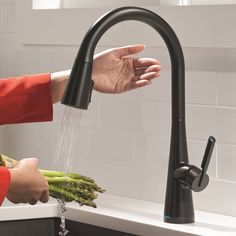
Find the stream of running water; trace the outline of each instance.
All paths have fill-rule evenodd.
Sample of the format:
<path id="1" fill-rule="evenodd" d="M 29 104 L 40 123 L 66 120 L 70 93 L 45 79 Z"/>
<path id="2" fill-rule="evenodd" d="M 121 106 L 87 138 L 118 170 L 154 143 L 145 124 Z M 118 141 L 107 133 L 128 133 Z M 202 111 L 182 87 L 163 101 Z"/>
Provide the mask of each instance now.
<path id="1" fill-rule="evenodd" d="M 62 120 L 60 131 L 56 145 L 53 160 L 53 168 L 55 168 L 66 173 L 70 172 L 72 168 L 74 159 L 75 144 L 77 143 L 79 130 L 79 126 L 81 114 L 81 110 L 74 108 L 65 106 L 64 114 Z M 66 210 L 66 202 L 62 199 L 60 200 L 58 199 L 61 220 L 59 232 L 59 236 L 65 236 L 70 232 L 66 228 L 65 220 Z"/>
<path id="2" fill-rule="evenodd" d="M 59 200 L 58 198 L 58 201 L 60 209 L 60 221 L 61 219 L 59 231 L 59 236 L 66 236 L 69 232 L 70 231 L 66 229 L 65 215 L 66 211 L 66 204 L 64 200 Z"/>

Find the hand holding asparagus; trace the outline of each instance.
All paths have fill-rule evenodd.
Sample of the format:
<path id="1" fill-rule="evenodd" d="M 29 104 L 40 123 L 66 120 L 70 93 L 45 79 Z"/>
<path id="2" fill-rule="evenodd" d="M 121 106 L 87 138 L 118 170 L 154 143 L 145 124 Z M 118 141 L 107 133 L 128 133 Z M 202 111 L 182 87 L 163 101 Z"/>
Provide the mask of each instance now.
<path id="1" fill-rule="evenodd" d="M 40 170 L 41 174 L 45 177 L 48 183 L 49 195 L 54 198 L 67 201 L 65 202 L 76 201 L 81 205 L 85 205 L 89 206 L 96 207 L 96 205 L 94 201 L 97 197 L 98 193 L 102 193 L 105 191 L 101 187 L 97 185 L 93 179 L 79 174 L 74 173 L 70 173 L 66 174 L 63 172 L 44 170 Z M 19 163 L 15 160 L 4 155 L 0 154 L 0 166 L 2 166 L 10 169 L 15 167 Z"/>

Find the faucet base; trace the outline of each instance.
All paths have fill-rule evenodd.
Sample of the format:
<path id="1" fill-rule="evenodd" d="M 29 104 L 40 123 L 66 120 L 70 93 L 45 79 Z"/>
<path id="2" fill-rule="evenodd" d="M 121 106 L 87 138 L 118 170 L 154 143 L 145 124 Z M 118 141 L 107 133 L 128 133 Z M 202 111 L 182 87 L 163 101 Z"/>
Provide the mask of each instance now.
<path id="1" fill-rule="evenodd" d="M 164 222 L 168 223 L 181 224 L 194 223 L 195 221 L 195 220 L 194 216 L 190 217 L 174 217 L 164 216 Z"/>

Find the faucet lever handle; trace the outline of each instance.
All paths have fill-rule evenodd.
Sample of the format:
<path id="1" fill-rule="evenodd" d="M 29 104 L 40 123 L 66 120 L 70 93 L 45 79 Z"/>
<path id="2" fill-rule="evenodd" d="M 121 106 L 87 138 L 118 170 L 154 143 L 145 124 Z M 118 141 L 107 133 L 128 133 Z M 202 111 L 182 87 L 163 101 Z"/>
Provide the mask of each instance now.
<path id="1" fill-rule="evenodd" d="M 213 136 L 210 136 L 208 140 L 207 144 L 203 158 L 201 165 L 202 170 L 199 182 L 199 187 L 201 186 L 203 178 L 204 178 L 204 174 L 205 175 L 209 165 L 211 158 L 214 147 L 216 140 Z"/>
<path id="2" fill-rule="evenodd" d="M 197 192 L 201 191 L 206 188 L 209 182 L 209 177 L 206 172 L 208 168 L 209 164 L 212 154 L 214 146 L 214 145 L 216 141 L 214 137 L 210 136 L 208 140 L 208 142 L 206 148 L 201 165 L 201 169 L 193 165 L 187 165 L 185 164 L 176 169 L 174 173 L 174 177 L 181 183 L 184 188 L 188 187 L 194 191 Z"/>
<path id="3" fill-rule="evenodd" d="M 201 165 L 202 171 L 205 172 L 207 171 L 209 164 L 212 154 L 216 140 L 213 136 L 210 136 L 208 140 L 205 152 L 203 158 Z"/>

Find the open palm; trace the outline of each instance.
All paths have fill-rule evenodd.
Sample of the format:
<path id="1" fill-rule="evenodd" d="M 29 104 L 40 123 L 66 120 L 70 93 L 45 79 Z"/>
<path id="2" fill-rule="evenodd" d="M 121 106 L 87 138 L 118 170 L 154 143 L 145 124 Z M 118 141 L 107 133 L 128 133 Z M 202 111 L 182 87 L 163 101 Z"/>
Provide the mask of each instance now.
<path id="1" fill-rule="evenodd" d="M 144 45 L 138 44 L 140 45 L 133 45 L 122 47 L 110 49 L 102 52 L 96 55 L 94 59 L 93 67 L 93 71 L 94 89 L 100 92 L 107 93 L 120 93 L 145 86 L 150 84 L 152 80 L 159 77 L 161 68 L 160 63 L 158 60 L 151 58 L 135 58 L 131 56 L 140 52 L 144 50 Z"/>

